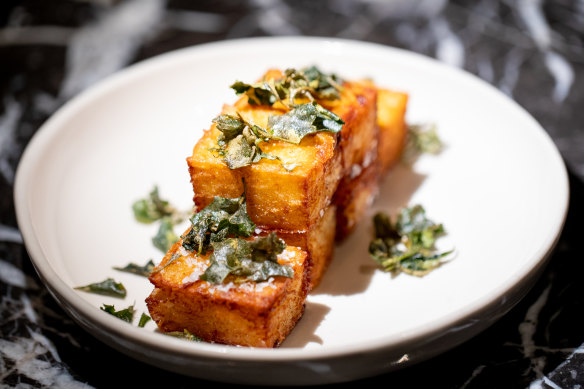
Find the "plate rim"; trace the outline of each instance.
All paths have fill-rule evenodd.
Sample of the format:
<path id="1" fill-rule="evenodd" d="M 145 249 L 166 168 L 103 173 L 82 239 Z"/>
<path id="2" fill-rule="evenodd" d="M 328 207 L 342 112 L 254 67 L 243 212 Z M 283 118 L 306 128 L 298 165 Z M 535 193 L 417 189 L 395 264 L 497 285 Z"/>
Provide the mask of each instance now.
<path id="1" fill-rule="evenodd" d="M 198 356 L 223 360 L 234 360 L 260 362 L 272 361 L 302 361 L 343 357 L 354 354 L 395 347 L 412 341 L 429 333 L 437 333 L 451 326 L 454 322 L 479 312 L 487 305 L 494 302 L 518 284 L 533 276 L 534 267 L 543 267 L 554 248 L 562 232 L 569 206 L 569 182 L 565 163 L 549 134 L 542 127 L 523 107 L 490 84 L 463 70 L 453 67 L 421 54 L 375 43 L 328 37 L 261 37 L 257 38 L 243 38 L 212 42 L 188 47 L 161 54 L 129 66 L 105 78 L 73 98 L 56 111 L 33 135 L 21 157 L 16 171 L 14 189 L 14 202 L 18 225 L 36 271 L 60 304 L 63 305 L 63 298 L 83 316 L 77 320 L 94 320 L 93 324 L 115 335 L 158 350 L 186 356 Z M 82 108 L 98 97 L 143 74 L 171 63 L 184 56 L 194 55 L 201 51 L 224 50 L 231 46 L 283 43 L 307 43 L 313 45 L 332 43 L 381 51 L 383 55 L 396 55 L 430 66 L 436 66 L 456 77 L 462 77 L 484 89 L 505 99 L 523 119 L 530 121 L 533 129 L 538 128 L 537 135 L 561 167 L 563 186 L 558 189 L 563 201 L 563 214 L 557 216 L 558 225 L 554 228 L 555 236 L 548 236 L 548 242 L 540 247 L 534 256 L 538 259 L 530 261 L 531 266 L 521 271 L 522 276 L 519 281 L 505 283 L 487 296 L 482 296 L 480 302 L 467 306 L 454 318 L 443 318 L 421 334 L 418 327 L 409 330 L 397 339 L 382 338 L 377 341 L 353 346 L 329 346 L 317 349 L 289 348 L 272 349 L 244 348 L 213 344 L 199 343 L 194 344 L 160 334 L 140 336 L 140 328 L 133 326 L 121 326 L 118 318 L 102 315 L 100 311 L 76 294 L 62 281 L 60 276 L 52 267 L 39 241 L 29 209 L 26 195 L 36 154 L 52 139 L 58 135 L 60 126 Z"/>

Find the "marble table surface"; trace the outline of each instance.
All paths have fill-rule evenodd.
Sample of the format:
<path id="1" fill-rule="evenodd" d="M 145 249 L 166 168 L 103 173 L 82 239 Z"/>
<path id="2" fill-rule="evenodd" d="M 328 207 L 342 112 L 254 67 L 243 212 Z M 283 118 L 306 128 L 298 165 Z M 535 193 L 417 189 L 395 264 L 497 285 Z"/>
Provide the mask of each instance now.
<path id="1" fill-rule="evenodd" d="M 76 325 L 50 296 L 33 269 L 16 222 L 13 197 L 14 174 L 23 151 L 34 133 L 61 105 L 96 82 L 126 66 L 161 53 L 202 43 L 242 37 L 292 35 L 336 37 L 374 42 L 418 52 L 473 73 L 503 91 L 531 113 L 549 133 L 561 153 L 569 171 L 571 190 L 570 210 L 560 240 L 541 278 L 526 297 L 497 323 L 466 343 L 430 360 L 396 372 L 336 386 L 390 384 L 397 387 L 496 388 L 580 388 L 584 383 L 584 256 L 576 244 L 582 237 L 584 214 L 584 7 L 583 1 L 508 0 L 504 1 L 363 0 L 359 1 L 263 0 L 248 1 L 78 0 L 28 1 L 3 1 L 0 12 L 0 386 L 24 388 L 51 387 L 68 388 L 140 386 L 192 387 L 209 383 L 151 367 L 112 350 Z"/>

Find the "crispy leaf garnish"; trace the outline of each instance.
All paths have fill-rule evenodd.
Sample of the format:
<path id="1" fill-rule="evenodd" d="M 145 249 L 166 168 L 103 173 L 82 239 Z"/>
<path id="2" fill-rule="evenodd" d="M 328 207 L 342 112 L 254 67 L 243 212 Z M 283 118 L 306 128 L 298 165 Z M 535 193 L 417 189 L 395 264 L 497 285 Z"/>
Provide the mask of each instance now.
<path id="1" fill-rule="evenodd" d="M 213 119 L 217 128 L 223 133 L 218 140 L 219 152 L 230 169 L 235 169 L 255 163 L 264 158 L 269 159 L 277 159 L 277 158 L 261 151 L 259 143 L 269 139 L 266 131 L 260 127 L 246 121 L 240 115 L 236 116 L 227 114 L 223 114 Z"/>
<path id="2" fill-rule="evenodd" d="M 339 93 L 342 89 L 342 80 L 334 74 L 326 74 L 322 72 L 315 66 L 311 66 L 302 70 L 303 73 L 312 88 L 311 94 L 318 99 L 333 100 L 339 98 Z M 288 74 L 290 70 L 286 72 Z"/>
<path id="3" fill-rule="evenodd" d="M 160 198 L 158 187 L 154 186 L 153 190 L 150 192 L 148 197 L 135 201 L 132 206 L 135 219 L 141 223 L 150 224 L 165 217 L 169 217 L 174 225 L 186 219 L 189 213 L 179 211 L 167 201 Z"/>
<path id="4" fill-rule="evenodd" d="M 171 246 L 179 240 L 179 238 L 174 232 L 172 220 L 170 217 L 163 217 L 161 221 L 159 229 L 156 235 L 152 239 L 153 245 L 161 251 L 165 253 L 169 250 Z"/>
<path id="5" fill-rule="evenodd" d="M 168 201 L 162 200 L 159 195 L 157 186 L 156 185 L 147 198 L 141 199 L 134 202 L 132 208 L 136 219 L 140 222 L 149 224 L 166 216 L 170 215 L 174 212 L 174 208 L 169 205 Z"/>
<path id="6" fill-rule="evenodd" d="M 223 114 L 213 119 L 213 121 L 216 125 L 217 129 L 223 133 L 223 137 L 222 139 L 226 142 L 231 140 L 242 133 L 246 125 L 247 125 L 240 115 L 236 116 L 228 114 Z"/>
<path id="7" fill-rule="evenodd" d="M 279 100 L 279 95 L 277 98 L 277 93 L 274 93 L 270 86 L 267 82 L 261 82 L 252 84 L 248 84 L 240 81 L 236 81 L 231 87 L 238 95 L 245 94 L 247 95 L 249 103 L 253 105 L 271 105 Z"/>
<path id="8" fill-rule="evenodd" d="M 422 154 L 426 153 L 435 155 L 440 153 L 443 149 L 444 145 L 438 135 L 436 124 L 421 124 L 419 125 L 412 125 L 408 126 L 408 136 L 402 159 L 407 163 L 412 163 Z"/>
<path id="9" fill-rule="evenodd" d="M 138 326 L 139 327 L 143 328 L 151 319 L 151 317 L 144 313 L 142 313 L 142 314 L 139 321 Z"/>
<path id="10" fill-rule="evenodd" d="M 196 214 L 191 219 L 191 228 L 188 233 L 183 236 L 183 247 L 189 251 L 204 254 L 209 250 L 213 250 L 210 259 L 210 265 L 200 279 L 216 284 L 221 283 L 230 274 L 244 277 L 251 281 L 263 281 L 272 276 L 280 276 L 293 277 L 293 270 L 289 267 L 278 264 L 276 256 L 286 248 L 285 243 L 274 234 L 251 241 L 240 239 L 244 237 L 251 237 L 255 230 L 255 225 L 247 214 L 245 182 L 244 180 L 244 192 L 239 198 L 231 199 L 216 196 L 212 203 Z"/>
<path id="11" fill-rule="evenodd" d="M 344 121 L 337 115 L 325 109 L 315 102 L 298 105 L 284 115 L 270 116 L 268 120 L 268 129 L 272 138 L 285 141 L 290 143 L 299 144 L 302 139 L 307 135 L 322 131 L 327 131 L 335 133 L 341 131 Z"/>
<path id="12" fill-rule="evenodd" d="M 426 217 L 424 208 L 419 204 L 410 208 L 402 208 L 397 218 L 396 223 L 392 224 L 390 218 L 385 214 L 379 213 L 374 216 L 375 238 L 370 242 L 369 251 L 370 256 L 388 272 L 403 272 L 418 276 L 423 276 L 440 265 L 443 258 L 452 253 L 451 251 L 436 253 L 435 243 L 438 237 L 444 235 L 445 231 L 442 224 L 437 224 Z"/>
<path id="13" fill-rule="evenodd" d="M 149 277 L 152 271 L 154 270 L 155 266 L 154 262 L 150 259 L 145 265 L 141 266 L 136 264 L 132 262 L 128 264 L 124 267 L 114 267 L 114 269 L 120 271 L 134 274 L 146 277 Z"/>
<path id="14" fill-rule="evenodd" d="M 283 78 L 277 80 L 263 81 L 251 84 L 244 83 L 240 81 L 236 81 L 231 87 L 239 95 L 243 94 L 247 95 L 249 103 L 253 105 L 271 105 L 279 101 L 285 104 L 293 104 L 294 98 L 301 97 L 306 97 L 312 100 L 316 99 L 331 100 L 338 99 L 342 81 L 334 74 L 326 74 L 320 71 L 316 66 L 314 66 L 298 70 L 290 68 L 286 70 Z"/>
<path id="15" fill-rule="evenodd" d="M 249 105 L 272 105 L 278 101 L 291 110 L 282 115 L 273 115 L 269 117 L 267 130 L 246 121 L 240 116 L 225 114 L 217 117 L 213 120 L 222 134 L 218 141 L 218 151 L 230 169 L 236 169 L 244 166 L 248 166 L 263 159 L 279 159 L 263 152 L 258 145 L 262 142 L 276 139 L 296 144 L 300 143 L 304 136 L 321 131 L 327 131 L 335 133 L 341 131 L 344 121 L 337 115 L 323 107 L 314 100 L 319 99 L 330 100 L 339 98 L 339 92 L 342 88 L 339 84 L 340 80 L 336 76 L 323 73 L 315 66 L 301 70 L 287 69 L 283 78 L 276 80 L 266 80 L 252 84 L 248 84 L 238 81 L 231 85 L 238 95 L 245 94 L 248 98 Z M 304 97 L 309 99 L 311 103 L 301 104 L 295 104 L 296 97 Z"/>
<path id="16" fill-rule="evenodd" d="M 200 342 L 204 341 L 203 340 L 203 339 L 191 333 L 186 329 L 185 328 L 182 332 L 180 331 L 175 331 L 167 332 L 164 334 L 191 341 Z"/>
<path id="17" fill-rule="evenodd" d="M 248 280 L 256 282 L 266 281 L 273 276 L 282 276 L 292 278 L 294 273 L 292 268 L 286 265 L 282 265 L 277 262 L 277 255 L 281 253 L 285 249 L 286 245 L 274 232 L 269 235 L 252 241 L 236 238 L 231 238 L 218 242 L 211 243 L 214 250 L 210 258 L 211 265 L 200 278 L 214 284 L 222 283 L 227 276 L 231 274 L 244 277 Z"/>
<path id="18" fill-rule="evenodd" d="M 116 282 L 113 278 L 108 278 L 102 282 L 94 283 L 85 286 L 77 287 L 75 289 L 91 293 L 121 298 L 125 297 L 127 293 L 125 288 L 122 283 Z"/>
<path id="19" fill-rule="evenodd" d="M 248 237 L 252 235 L 255 229 L 255 225 L 247 213 L 244 188 L 244 193 L 239 198 L 231 199 L 216 196 L 212 203 L 191 217 L 191 228 L 188 233 L 183 236 L 183 247 L 188 250 L 193 252 L 204 253 L 208 250 L 212 242 L 216 242 L 224 239 L 228 236 L 244 237 Z"/>
<path id="20" fill-rule="evenodd" d="M 116 317 L 129 323 L 131 323 L 133 320 L 134 315 L 135 311 L 133 305 L 128 307 L 128 308 L 117 311 L 116 312 L 115 307 L 116 306 L 112 305 L 102 304 L 104 305 L 100 309 Z"/>
<path id="21" fill-rule="evenodd" d="M 173 253 L 169 260 L 161 266 L 155 267 L 155 269 L 153 269 L 152 273 L 157 273 L 161 271 L 173 263 L 178 259 L 181 258 L 181 254 L 176 252 L 174 253 Z"/>
<path id="22" fill-rule="evenodd" d="M 260 142 L 275 139 L 297 144 L 307 135 L 322 131 L 326 131 L 336 133 L 342 130 L 344 122 L 339 116 L 327 110 L 315 102 L 298 105 L 285 114 L 270 116 L 268 120 L 268 128 L 264 129 L 246 121 L 240 116 L 224 114 L 217 117 L 213 120 L 222 134 L 218 140 L 219 152 L 230 169 L 235 169 L 253 164 L 264 158 L 269 159 L 276 159 L 278 158 L 263 152 L 259 146 Z"/>

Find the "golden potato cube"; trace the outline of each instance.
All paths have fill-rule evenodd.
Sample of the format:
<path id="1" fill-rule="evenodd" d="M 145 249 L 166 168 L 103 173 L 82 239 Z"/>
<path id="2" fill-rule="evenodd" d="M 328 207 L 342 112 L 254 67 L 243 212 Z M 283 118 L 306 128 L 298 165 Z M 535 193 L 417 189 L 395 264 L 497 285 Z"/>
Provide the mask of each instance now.
<path id="1" fill-rule="evenodd" d="M 308 255 L 297 247 L 289 246 L 278 257 L 279 263 L 291 266 L 295 272 L 293 278 L 281 277 L 271 277 L 268 281 L 256 283 L 232 275 L 228 276 L 222 284 L 215 285 L 198 278 L 209 266 L 209 256 L 194 254 L 183 249 L 181 240 L 171 248 L 149 279 L 155 287 L 146 301 L 151 317 L 163 332 L 181 331 L 186 330 L 207 342 L 254 347 L 277 347 L 291 331 L 303 314 L 305 299 L 309 288 Z M 173 256 L 179 257 L 166 266 Z"/>
<path id="2" fill-rule="evenodd" d="M 363 217 L 377 195 L 379 190 L 380 168 L 377 157 L 373 162 L 363 168 L 356 169 L 356 176 L 347 176 L 343 178 L 336 193 L 333 201 L 337 208 L 336 241 L 342 241 L 356 228 L 358 223 Z"/>
<path id="3" fill-rule="evenodd" d="M 378 141 L 374 148 L 370 148 L 362 163 L 352 165 L 349 175 L 345 175 L 339 185 L 333 201 L 337 206 L 337 240 L 342 241 L 353 231 L 378 193 L 379 180 L 400 160 L 405 144 L 407 130 L 405 115 L 408 98 L 406 94 L 381 88 L 378 92 L 377 108 L 377 123 L 379 127 Z"/>
<path id="4" fill-rule="evenodd" d="M 332 259 L 334 253 L 335 233 L 337 227 L 336 216 L 336 205 L 330 205 L 323 213 L 319 220 L 307 230 L 303 231 L 293 231 L 281 229 L 263 230 L 259 231 L 259 235 L 265 235 L 274 232 L 289 245 L 298 247 L 307 252 L 310 259 L 310 289 L 316 288 L 320 283 Z"/>
<path id="5" fill-rule="evenodd" d="M 377 108 L 377 122 L 380 129 L 379 146 L 379 156 L 382 175 L 385 171 L 386 172 L 400 160 L 406 142 L 407 132 L 407 127 L 405 117 L 408 99 L 408 94 L 385 89 L 380 89 L 378 93 Z"/>
<path id="6" fill-rule="evenodd" d="M 342 92 L 343 99 L 322 102 L 323 106 L 343 118 L 345 124 L 340 134 L 341 138 L 339 143 L 343 156 L 342 160 L 343 164 L 343 175 L 349 175 L 353 165 L 358 164 L 362 164 L 367 157 L 368 151 L 377 144 L 379 133 L 379 129 L 376 122 L 377 114 L 377 99 L 378 91 L 374 84 L 369 81 L 360 81 L 356 82 L 345 82 L 343 86 L 346 92 Z"/>
<path id="7" fill-rule="evenodd" d="M 245 178 L 246 190 L 247 211 L 254 223 L 261 228 L 272 229 L 305 230 L 317 221 L 321 210 L 327 207 L 341 177 L 340 153 L 335 150 L 335 140 L 330 133 L 321 133 L 305 137 L 298 146 L 279 141 L 261 145 L 263 151 L 279 157 L 285 163 L 299 163 L 291 172 L 282 167 L 280 161 L 264 159 L 257 163 L 234 170 L 229 169 L 220 157 L 209 151 L 209 147 L 216 147 L 216 141 L 219 131 L 213 128 L 204 134 L 203 138 L 196 145 L 192 157 L 188 158 L 189 169 L 194 190 L 194 203 L 199 210 L 210 204 L 215 196 L 234 198 L 240 196 L 243 191 L 242 177 Z"/>
<path id="8" fill-rule="evenodd" d="M 243 192 L 241 177 L 245 178 L 247 189 L 247 203 L 249 216 L 259 227 L 267 229 L 306 230 L 317 221 L 321 213 L 329 204 L 340 180 L 354 163 L 361 163 L 370 144 L 377 139 L 378 129 L 375 122 L 377 91 L 369 81 L 345 83 L 340 99 L 332 102 L 321 102 L 323 106 L 340 116 L 346 122 L 340 134 L 321 132 L 307 136 L 297 145 L 277 140 L 259 143 L 262 151 L 275 156 L 281 160 L 262 160 L 250 166 L 230 170 L 215 151 L 220 133 L 213 125 L 195 145 L 192 156 L 187 159 L 194 192 L 194 201 L 197 208 L 201 209 L 211 202 L 214 196 L 237 197 Z M 247 120 L 265 128 L 269 116 L 285 112 L 277 107 L 250 105 L 245 95 L 232 106 L 224 106 L 223 113 L 239 113 Z M 299 164 L 291 171 L 286 170 L 282 164 Z"/>

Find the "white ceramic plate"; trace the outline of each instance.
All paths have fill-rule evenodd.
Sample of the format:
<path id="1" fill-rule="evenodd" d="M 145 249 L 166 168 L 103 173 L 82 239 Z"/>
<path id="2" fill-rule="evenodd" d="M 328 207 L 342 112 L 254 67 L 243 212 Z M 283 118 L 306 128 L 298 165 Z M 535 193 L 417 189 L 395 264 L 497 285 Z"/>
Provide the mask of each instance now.
<path id="1" fill-rule="evenodd" d="M 40 129 L 26 150 L 18 169 L 15 194 L 18 222 L 37 271 L 55 297 L 82 326 L 103 341 L 136 358 L 173 371 L 207 379 L 244 383 L 283 384 L 313 384 L 345 381 L 389 371 L 425 359 L 461 343 L 494 322 L 523 297 L 540 272 L 561 231 L 567 207 L 568 193 L 567 175 L 561 157 L 545 132 L 523 109 L 489 85 L 468 74 L 419 55 L 374 44 L 318 38 L 279 38 L 238 40 L 199 46 L 167 54 L 130 67 L 95 86 L 66 105 Z M 380 196 L 356 232 L 336 250 L 335 258 L 320 287 L 307 299 L 306 314 L 280 349 L 254 349 L 188 342 L 158 333 L 152 321 L 145 329 L 126 323 L 98 309 L 104 302 L 122 309 L 134 303 L 139 314 L 146 311 L 144 300 L 153 288 L 145 278 L 115 271 L 111 268 L 162 256 L 149 242 L 157 227 L 135 223 L 130 206 L 133 201 L 146 195 L 156 183 L 163 197 L 185 210 L 191 205 L 192 194 L 185 160 L 200 135 L 218 113 L 223 103 L 236 100 L 229 86 L 236 79 L 252 81 L 270 67 L 300 67 L 313 64 L 348 79 L 372 77 L 378 85 L 406 91 L 411 95 L 407 118 L 410 123 L 434 122 L 447 148 L 438 156 L 424 156 L 410 169 L 400 166 L 384 181 Z M 371 214 L 380 209 L 394 214 L 399 207 L 418 203 L 424 205 L 430 218 L 444 223 L 449 233 L 442 245 L 458 250 L 455 259 L 421 279 L 403 274 L 393 278 L 377 269 L 366 253 L 371 234 Z M 122 281 L 130 293 L 124 301 L 80 292 L 72 288 L 108 278 Z"/>

